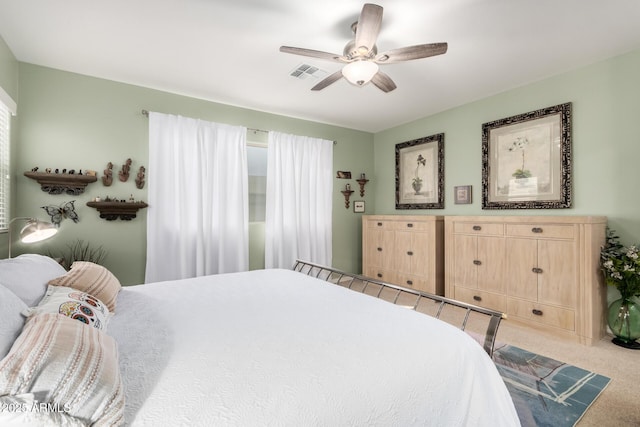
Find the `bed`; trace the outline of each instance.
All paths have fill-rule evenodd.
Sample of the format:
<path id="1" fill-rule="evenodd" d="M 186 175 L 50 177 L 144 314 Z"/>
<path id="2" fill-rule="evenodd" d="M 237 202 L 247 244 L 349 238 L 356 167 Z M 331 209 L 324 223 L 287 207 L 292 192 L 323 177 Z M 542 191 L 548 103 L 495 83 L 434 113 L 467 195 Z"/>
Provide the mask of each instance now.
<path id="1" fill-rule="evenodd" d="M 158 426 L 162 425 L 217 426 L 327 426 L 350 425 L 377 426 L 445 425 L 450 426 L 518 426 L 519 422 L 511 398 L 488 353 L 487 343 L 494 338 L 482 336 L 479 342 L 459 328 L 418 311 L 412 295 L 399 295 L 394 287 L 382 289 L 377 282 L 307 263 L 299 263 L 293 270 L 273 269 L 211 276 L 110 289 L 115 278 L 103 267 L 82 264 L 46 280 L 43 301 L 27 310 L 28 320 L 0 364 L 0 416 L 0 422 L 44 416 L 57 422 L 103 425 Z M 41 340 L 32 339 L 30 350 L 21 350 L 31 329 L 42 335 L 52 321 L 62 324 L 49 335 L 63 334 L 57 329 L 74 328 L 72 349 L 92 343 L 101 348 L 98 359 L 115 358 L 115 366 L 96 368 L 86 361 L 87 370 L 101 380 L 67 379 L 74 370 L 66 368 L 66 373 L 50 373 L 50 364 L 34 362 L 29 355 Z M 52 299 L 51 287 L 79 290 L 96 299 L 93 312 L 100 306 L 109 313 L 105 319 L 89 318 L 81 322 L 38 308 Z M 38 381 L 49 375 L 59 391 L 48 393 Z M 49 409 L 35 414 L 27 409 L 40 399 L 49 403 Z M 9 371 L 21 371 L 22 385 L 11 384 Z M 443 301 L 430 301 L 429 308 L 441 312 Z M 80 356 L 65 356 L 74 367 Z M 52 343 L 45 342 L 40 352 L 45 355 Z M 388 293 L 395 301 L 391 304 L 382 297 Z M 90 273 L 71 274 L 86 267 Z M 88 305 L 87 297 L 73 294 Z M 79 338 L 81 334 L 91 334 L 84 342 Z M 0 271 L 0 285 L 7 280 Z M 104 328 L 93 327 L 98 319 Z M 466 323 L 469 312 L 462 316 Z"/>

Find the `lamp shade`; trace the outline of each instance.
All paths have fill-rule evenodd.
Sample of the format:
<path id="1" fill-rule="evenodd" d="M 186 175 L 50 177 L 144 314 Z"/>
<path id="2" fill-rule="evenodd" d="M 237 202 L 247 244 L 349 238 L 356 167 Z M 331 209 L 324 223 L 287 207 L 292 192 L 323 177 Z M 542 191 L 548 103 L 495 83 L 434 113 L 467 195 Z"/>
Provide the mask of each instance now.
<path id="1" fill-rule="evenodd" d="M 49 238 L 56 234 L 58 230 L 51 223 L 39 220 L 29 217 L 17 217 L 9 221 L 8 228 L 9 235 L 8 242 L 8 257 L 11 258 L 12 250 L 12 229 L 11 224 L 15 221 L 21 220 L 27 222 L 26 226 L 21 229 L 20 236 L 20 240 L 24 243 L 32 243 L 44 240 Z"/>
<path id="2" fill-rule="evenodd" d="M 351 83 L 357 86 L 361 86 L 369 82 L 379 70 L 378 66 L 375 62 L 364 60 L 358 60 L 345 65 L 342 70 L 343 76 Z"/>
<path id="3" fill-rule="evenodd" d="M 58 230 L 50 223 L 38 220 L 32 219 L 22 229 L 20 233 L 20 238 L 23 243 L 32 243 L 44 240 L 49 238 L 56 234 Z"/>

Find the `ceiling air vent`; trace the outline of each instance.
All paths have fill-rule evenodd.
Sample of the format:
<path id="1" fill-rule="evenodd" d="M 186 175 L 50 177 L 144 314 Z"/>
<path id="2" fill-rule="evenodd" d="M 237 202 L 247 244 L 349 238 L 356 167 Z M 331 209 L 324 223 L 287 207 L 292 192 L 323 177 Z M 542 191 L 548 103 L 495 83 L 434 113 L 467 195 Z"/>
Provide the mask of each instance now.
<path id="1" fill-rule="evenodd" d="M 317 67 L 307 64 L 301 64 L 290 72 L 290 76 L 301 80 L 305 79 L 309 77 L 318 78 L 322 78 L 328 74 L 326 71 L 322 70 Z"/>

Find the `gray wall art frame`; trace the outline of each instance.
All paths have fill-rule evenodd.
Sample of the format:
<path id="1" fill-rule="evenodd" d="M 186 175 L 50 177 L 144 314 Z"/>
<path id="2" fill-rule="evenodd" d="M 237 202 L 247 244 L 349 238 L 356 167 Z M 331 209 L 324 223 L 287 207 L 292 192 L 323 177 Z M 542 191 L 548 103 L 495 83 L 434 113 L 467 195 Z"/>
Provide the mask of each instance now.
<path id="1" fill-rule="evenodd" d="M 570 208 L 572 204 L 572 160 L 571 156 L 572 136 L 571 128 L 572 116 L 572 103 L 566 103 L 482 124 L 482 209 L 549 209 Z"/>
<path id="2" fill-rule="evenodd" d="M 396 173 L 395 171 L 396 209 L 444 209 L 444 132 L 433 135 L 397 144 L 395 150 Z"/>

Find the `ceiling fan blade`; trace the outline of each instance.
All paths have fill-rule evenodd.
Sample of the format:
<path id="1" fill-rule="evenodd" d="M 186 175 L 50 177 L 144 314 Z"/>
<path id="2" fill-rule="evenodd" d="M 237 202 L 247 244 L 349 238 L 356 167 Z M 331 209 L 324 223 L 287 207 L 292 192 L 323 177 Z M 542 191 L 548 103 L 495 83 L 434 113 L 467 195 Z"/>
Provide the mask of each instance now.
<path id="1" fill-rule="evenodd" d="M 304 56 L 311 57 L 328 60 L 340 62 L 348 62 L 347 58 L 340 55 L 327 52 L 309 49 L 287 46 L 281 46 L 279 50 L 281 52 Z"/>
<path id="2" fill-rule="evenodd" d="M 439 55 L 446 53 L 448 47 L 448 43 L 434 43 L 430 44 L 424 44 L 400 48 L 390 50 L 382 53 L 376 56 L 375 62 L 382 64 L 394 63 L 429 57 Z"/>
<path id="3" fill-rule="evenodd" d="M 386 93 L 392 91 L 397 87 L 391 78 L 386 74 L 379 71 L 374 75 L 371 81 L 374 85 Z"/>
<path id="4" fill-rule="evenodd" d="M 364 5 L 356 27 L 355 48 L 358 50 L 360 54 L 366 54 L 373 49 L 376 42 L 381 25 L 383 12 L 383 8 L 381 6 L 368 3 Z"/>
<path id="5" fill-rule="evenodd" d="M 316 91 L 318 91 L 332 84 L 342 78 L 342 70 L 339 70 L 334 73 L 330 75 L 311 88 L 311 90 Z"/>

